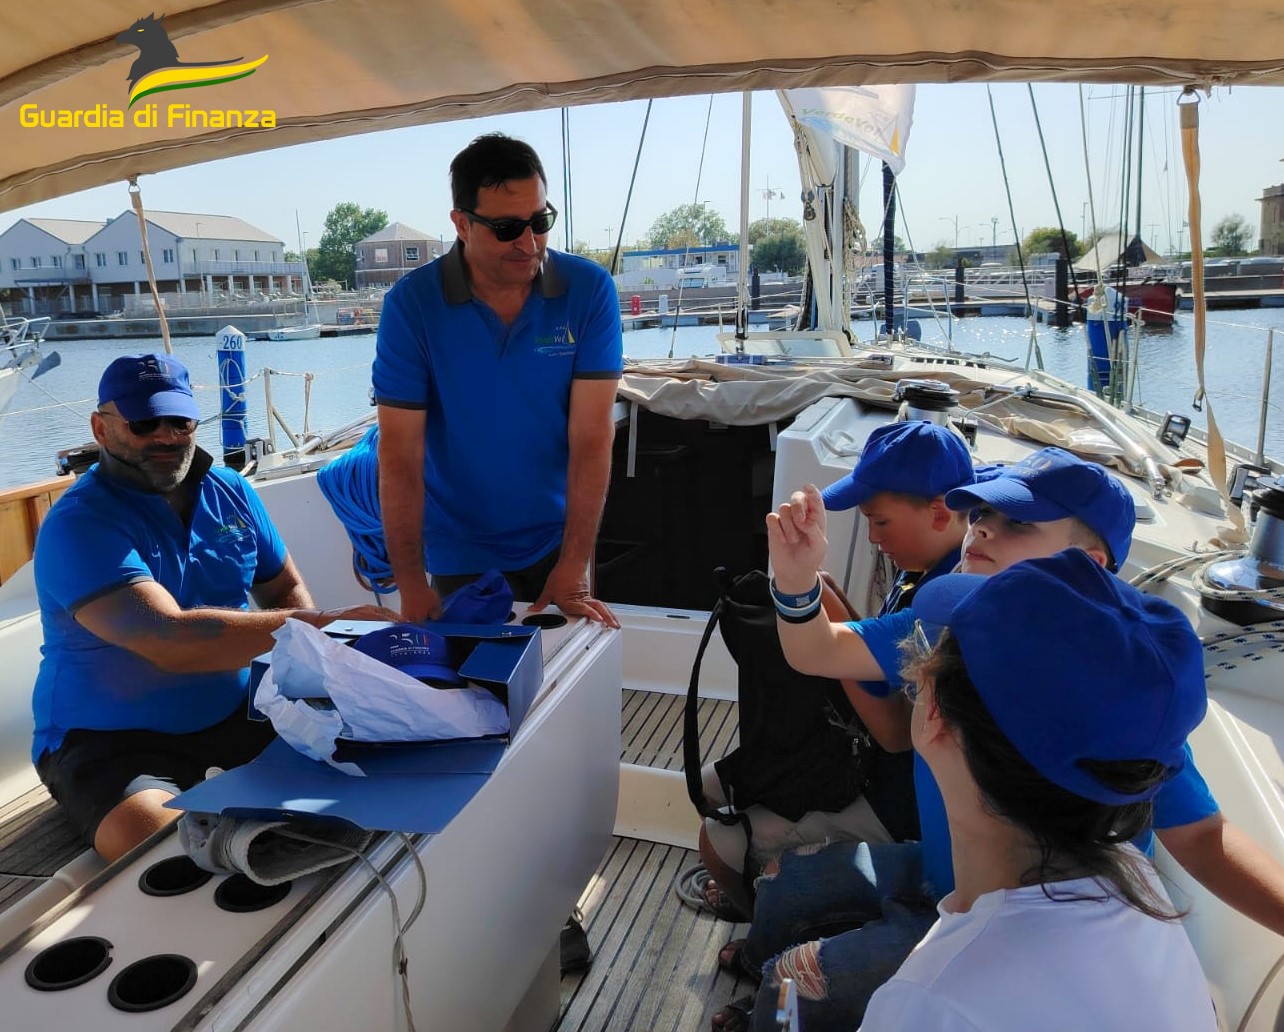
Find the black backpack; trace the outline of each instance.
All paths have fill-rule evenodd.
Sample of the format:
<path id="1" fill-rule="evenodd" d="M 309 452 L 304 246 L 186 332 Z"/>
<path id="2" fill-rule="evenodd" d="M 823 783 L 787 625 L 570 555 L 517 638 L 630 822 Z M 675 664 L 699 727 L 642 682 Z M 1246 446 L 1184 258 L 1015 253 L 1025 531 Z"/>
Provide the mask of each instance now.
<path id="1" fill-rule="evenodd" d="M 761 805 L 794 822 L 810 811 L 836 812 L 847 807 L 863 793 L 876 753 L 881 751 L 853 710 L 838 681 L 797 673 L 786 661 L 779 640 L 767 574 L 757 570 L 732 579 L 720 568 L 721 593 L 704 631 L 692 671 L 684 717 L 683 756 L 689 796 L 701 815 L 727 823 L 748 823 L 742 812 L 749 805 Z M 724 642 L 738 668 L 739 747 L 714 764 L 730 807 L 718 810 L 703 796 L 698 723 L 698 682 L 702 657 L 715 627 L 720 627 Z"/>

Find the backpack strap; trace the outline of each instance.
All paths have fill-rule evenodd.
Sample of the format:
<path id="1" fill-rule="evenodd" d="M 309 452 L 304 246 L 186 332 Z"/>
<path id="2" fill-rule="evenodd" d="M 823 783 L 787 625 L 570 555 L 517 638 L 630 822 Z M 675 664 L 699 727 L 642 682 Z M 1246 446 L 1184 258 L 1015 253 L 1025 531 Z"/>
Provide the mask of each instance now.
<path id="1" fill-rule="evenodd" d="M 726 815 L 713 806 L 704 794 L 701 773 L 701 752 L 699 738 L 698 711 L 698 689 L 701 664 L 708 644 L 721 616 L 725 594 L 720 594 L 707 622 L 695 658 L 689 683 L 684 715 L 683 732 L 683 760 L 689 798 L 702 817 L 724 820 Z"/>

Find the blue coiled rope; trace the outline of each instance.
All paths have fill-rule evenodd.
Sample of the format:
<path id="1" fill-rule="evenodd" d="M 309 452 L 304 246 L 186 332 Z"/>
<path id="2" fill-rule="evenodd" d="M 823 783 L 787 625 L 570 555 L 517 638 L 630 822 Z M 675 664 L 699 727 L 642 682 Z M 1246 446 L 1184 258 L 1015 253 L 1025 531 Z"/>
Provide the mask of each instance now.
<path id="1" fill-rule="evenodd" d="M 396 589 L 384 539 L 379 498 L 377 453 L 378 429 L 376 424 L 370 428 L 356 445 L 345 455 L 322 467 L 317 474 L 318 486 L 347 532 L 353 547 L 353 572 L 358 582 L 378 598 L 393 593 Z"/>

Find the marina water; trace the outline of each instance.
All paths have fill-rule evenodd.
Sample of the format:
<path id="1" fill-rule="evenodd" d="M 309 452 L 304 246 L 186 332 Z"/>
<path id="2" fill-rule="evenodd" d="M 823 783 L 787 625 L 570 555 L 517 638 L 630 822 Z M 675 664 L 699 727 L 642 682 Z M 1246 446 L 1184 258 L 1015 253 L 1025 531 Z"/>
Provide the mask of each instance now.
<path id="1" fill-rule="evenodd" d="M 164 350 L 160 338 L 146 339 L 49 342 L 44 347 L 61 353 L 62 364 L 35 382 L 24 382 L 0 420 L 4 446 L 0 456 L 0 490 L 54 476 L 57 451 L 90 442 L 89 415 L 95 406 L 97 381 L 106 365 L 117 355 Z M 372 334 L 291 342 L 247 341 L 249 437 L 268 437 L 263 369 L 271 368 L 272 401 L 296 434 L 308 430 L 315 433 L 335 428 L 369 412 L 369 384 L 376 337 Z M 1284 456 L 1284 372 L 1284 308 L 1209 313 L 1206 380 L 1220 428 L 1228 438 L 1254 448 L 1257 442 L 1263 365 L 1269 328 L 1275 328 L 1281 353 L 1274 365 L 1265 441 L 1267 455 Z M 1190 416 L 1196 426 L 1205 426 L 1205 414 L 1192 408 L 1196 379 L 1191 316 L 1183 311 L 1172 329 L 1147 329 L 1140 335 L 1136 401 L 1155 412 L 1171 411 Z M 1014 317 L 975 317 L 952 322 L 919 320 L 924 341 L 943 345 L 951 339 L 955 349 L 1025 363 L 1033 334 L 1028 320 Z M 189 367 L 201 409 L 209 415 L 197 434 L 202 447 L 220 456 L 216 346 L 214 338 L 178 338 L 173 341 L 176 356 Z M 626 331 L 625 354 L 634 359 L 712 354 L 718 350 L 715 325 Z M 1083 326 L 1060 330 L 1040 325 L 1036 336 L 1045 369 L 1075 383 L 1085 383 L 1086 359 Z M 860 340 L 872 340 L 874 326 L 865 322 L 854 327 Z M 278 426 L 276 433 L 279 449 L 290 445 Z"/>

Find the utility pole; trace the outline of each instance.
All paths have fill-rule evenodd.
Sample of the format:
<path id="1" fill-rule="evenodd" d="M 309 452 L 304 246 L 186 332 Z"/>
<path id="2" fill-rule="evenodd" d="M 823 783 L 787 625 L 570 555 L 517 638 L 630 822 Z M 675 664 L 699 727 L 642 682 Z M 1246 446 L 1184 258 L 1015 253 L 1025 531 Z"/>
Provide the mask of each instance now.
<path id="1" fill-rule="evenodd" d="M 999 220 L 997 216 L 991 217 L 992 241 L 991 246 L 994 250 L 997 246 L 997 224 Z"/>

